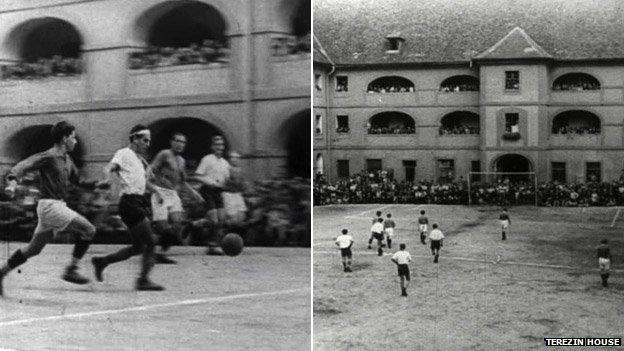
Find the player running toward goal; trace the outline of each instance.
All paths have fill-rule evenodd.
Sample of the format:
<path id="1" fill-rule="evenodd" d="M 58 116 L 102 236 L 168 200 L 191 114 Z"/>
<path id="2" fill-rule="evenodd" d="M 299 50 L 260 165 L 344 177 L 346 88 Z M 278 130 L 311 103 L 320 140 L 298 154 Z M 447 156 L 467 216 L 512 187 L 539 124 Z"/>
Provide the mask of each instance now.
<path id="1" fill-rule="evenodd" d="M 384 229 L 384 233 L 386 238 L 387 244 L 388 249 L 390 249 L 394 235 L 394 230 L 396 226 L 395 222 L 391 219 L 392 215 L 389 213 L 387 214 L 387 218 L 383 223 Z"/>
<path id="2" fill-rule="evenodd" d="M 50 131 L 54 144 L 52 148 L 31 156 L 20 162 L 11 169 L 6 178 L 8 185 L 5 191 L 9 196 L 13 197 L 17 184 L 17 180 L 26 173 L 38 171 L 40 175 L 40 185 L 41 197 L 36 207 L 37 225 L 31 240 L 28 245 L 15 251 L 0 269 L 0 295 L 2 295 L 2 280 L 10 271 L 26 262 L 30 258 L 39 254 L 48 242 L 52 240 L 56 234 L 62 231 L 66 231 L 74 234 L 75 245 L 73 249 L 71 260 L 62 276 L 63 280 L 77 284 L 85 284 L 90 281 L 77 272 L 77 265 L 87 251 L 96 229 L 86 218 L 69 208 L 64 201 L 68 194 L 69 183 L 78 181 L 78 171 L 68 153 L 74 149 L 77 143 L 74 127 L 66 122 L 62 121 L 55 124 Z"/>
<path id="3" fill-rule="evenodd" d="M 443 235 L 442 231 L 438 229 L 438 224 L 434 223 L 432 226 L 433 229 L 429 235 L 430 241 L 430 245 L 431 251 L 434 256 L 434 263 L 438 263 L 439 256 L 439 252 L 443 244 L 444 235 Z"/>
<path id="4" fill-rule="evenodd" d="M 372 222 L 373 225 L 378 222 L 379 219 L 382 219 L 383 222 L 382 213 L 381 211 L 376 211 L 376 217 L 373 217 Z M 372 243 L 374 239 L 374 236 L 371 232 L 371 235 L 368 241 L 368 249 L 372 249 Z"/>
<path id="5" fill-rule="evenodd" d="M 405 250 L 406 246 L 403 242 L 400 245 L 400 250 L 393 255 L 391 259 L 397 266 L 398 270 L 398 276 L 400 277 L 401 293 L 402 296 L 408 296 L 406 288 L 409 286 L 410 278 L 410 273 L 408 264 L 411 262 L 411 255 Z"/>
<path id="6" fill-rule="evenodd" d="M 608 280 L 610 273 L 611 254 L 609 248 L 607 239 L 602 239 L 601 244 L 597 247 L 597 251 L 598 263 L 603 287 L 608 287 Z"/>
<path id="7" fill-rule="evenodd" d="M 374 223 L 371 228 L 371 233 L 373 238 L 377 240 L 378 252 L 378 256 L 382 256 L 383 255 L 383 251 L 382 247 L 383 243 L 383 234 L 384 230 L 383 225 L 383 218 L 378 218 L 377 222 Z"/>
<path id="8" fill-rule="evenodd" d="M 351 268 L 352 260 L 352 253 L 351 248 L 354 242 L 352 236 L 348 234 L 348 229 L 343 229 L 340 235 L 336 238 L 335 243 L 340 248 L 344 272 L 352 272 Z"/>
<path id="9" fill-rule="evenodd" d="M 154 265 L 154 237 L 150 221 L 150 205 L 144 194 L 148 189 L 164 199 L 159 190 L 147 178 L 149 166 L 143 157 L 150 145 L 151 139 L 151 132 L 146 126 L 138 124 L 131 129 L 129 138 L 130 142 L 129 146 L 117 151 L 110 162 L 105 168 L 106 179 L 104 182 L 108 183 L 112 175 L 116 175 L 120 184 L 119 214 L 128 228 L 133 244 L 109 255 L 92 257 L 92 261 L 97 281 L 103 281 L 103 270 L 110 264 L 126 260 L 135 255 L 142 254 L 141 270 L 135 286 L 136 290 L 164 290 L 163 286 L 153 283 L 148 276 Z"/>
<path id="10" fill-rule="evenodd" d="M 506 208 L 503 208 L 501 214 L 500 212 L 499 218 L 502 230 L 502 240 L 506 240 L 506 231 L 510 224 L 510 218 Z"/>
<path id="11" fill-rule="evenodd" d="M 425 239 L 426 239 L 428 228 L 428 224 L 429 222 L 424 210 L 420 210 L 420 217 L 418 218 L 418 222 L 420 235 L 421 244 L 426 245 Z"/>

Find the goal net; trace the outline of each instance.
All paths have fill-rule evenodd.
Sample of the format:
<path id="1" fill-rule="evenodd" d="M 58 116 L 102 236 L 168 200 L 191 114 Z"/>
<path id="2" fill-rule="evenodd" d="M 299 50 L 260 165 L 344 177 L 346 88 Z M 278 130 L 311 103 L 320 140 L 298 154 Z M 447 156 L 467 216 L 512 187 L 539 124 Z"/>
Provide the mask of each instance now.
<path id="1" fill-rule="evenodd" d="M 478 204 L 517 205 L 524 204 L 537 206 L 538 202 L 537 185 L 537 180 L 535 172 L 469 172 L 467 180 L 468 182 L 468 205 Z"/>

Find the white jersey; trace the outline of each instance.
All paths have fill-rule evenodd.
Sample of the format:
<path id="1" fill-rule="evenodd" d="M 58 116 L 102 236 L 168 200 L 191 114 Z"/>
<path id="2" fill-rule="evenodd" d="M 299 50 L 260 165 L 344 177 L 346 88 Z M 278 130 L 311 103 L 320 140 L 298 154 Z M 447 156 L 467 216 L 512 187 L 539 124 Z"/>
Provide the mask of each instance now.
<path id="1" fill-rule="evenodd" d="M 217 158 L 214 154 L 210 154 L 204 157 L 203 157 L 198 167 L 195 172 L 197 176 L 208 184 L 218 187 L 223 187 L 230 174 L 230 166 L 227 160 L 223 158 Z"/>
<path id="2" fill-rule="evenodd" d="M 411 256 L 408 251 L 402 250 L 401 251 L 397 251 L 392 257 L 393 260 L 397 261 L 398 264 L 407 264 L 412 261 Z"/>
<path id="3" fill-rule="evenodd" d="M 384 230 L 383 223 L 377 222 L 371 226 L 371 232 L 378 233 L 380 234 L 384 232 Z"/>
<path id="4" fill-rule="evenodd" d="M 146 190 L 146 176 L 148 165 L 146 161 L 129 147 L 127 147 L 117 151 L 114 155 L 110 163 L 115 164 L 119 166 L 120 190 L 120 195 L 127 194 L 134 194 L 143 195 Z"/>
<path id="5" fill-rule="evenodd" d="M 348 248 L 351 244 L 353 241 L 353 239 L 351 235 L 345 234 L 347 235 L 340 235 L 336 238 L 336 242 L 341 249 Z"/>
<path id="6" fill-rule="evenodd" d="M 438 228 L 434 229 L 430 232 L 429 237 L 430 240 L 440 240 L 444 238 L 444 236 L 440 229 L 436 229 Z"/>

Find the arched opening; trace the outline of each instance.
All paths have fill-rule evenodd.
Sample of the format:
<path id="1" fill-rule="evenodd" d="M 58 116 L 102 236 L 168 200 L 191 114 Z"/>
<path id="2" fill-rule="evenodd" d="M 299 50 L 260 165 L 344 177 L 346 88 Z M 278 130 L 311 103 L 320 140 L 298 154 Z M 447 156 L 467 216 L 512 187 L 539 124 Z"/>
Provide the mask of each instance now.
<path id="1" fill-rule="evenodd" d="M 479 115 L 469 111 L 454 111 L 442 117 L 441 122 L 441 126 L 439 130 L 440 135 L 469 134 L 480 134 L 480 128 Z"/>
<path id="2" fill-rule="evenodd" d="M 586 134 L 592 135 L 595 134 L 600 134 L 601 130 L 601 125 L 600 118 L 594 114 L 590 112 L 582 110 L 571 110 L 560 113 L 553 118 L 551 134 L 581 135 Z"/>
<path id="3" fill-rule="evenodd" d="M 20 161 L 34 154 L 47 150 L 53 146 L 53 141 L 50 133 L 53 125 L 49 124 L 43 124 L 39 125 L 34 125 L 23 128 L 8 138 L 5 145 L 9 156 Z M 83 163 L 84 150 L 80 138 L 76 136 L 78 142 L 70 155 L 77 167 L 82 167 Z"/>
<path id="4" fill-rule="evenodd" d="M 324 165 L 323 164 L 323 157 L 321 153 L 317 154 L 315 162 L 314 173 L 316 175 L 323 174 Z"/>
<path id="5" fill-rule="evenodd" d="M 185 117 L 175 117 L 173 118 L 167 118 L 156 121 L 148 125 L 152 133 L 152 144 L 150 150 L 150 155 L 152 158 L 160 151 L 170 147 L 170 141 L 174 133 L 179 132 L 184 134 L 187 139 L 186 147 L 182 155 L 186 159 L 187 171 L 190 173 L 194 171 L 203 157 L 211 152 L 211 137 L 218 134 L 224 136 L 226 147 L 225 156 L 228 157 L 229 144 L 227 138 L 219 128 L 199 118 Z"/>
<path id="6" fill-rule="evenodd" d="M 493 172 L 499 172 L 512 173 L 510 174 L 502 175 L 499 177 L 501 180 L 506 178 L 513 182 L 526 181 L 530 181 L 532 178 L 527 174 L 512 174 L 515 173 L 520 173 L 533 172 L 533 167 L 529 159 L 524 156 L 517 154 L 506 154 L 497 158 L 493 164 L 494 167 Z"/>
<path id="7" fill-rule="evenodd" d="M 8 36 L 6 46 L 17 59 L 16 63 L 2 66 L 2 79 L 38 79 L 50 76 L 66 76 L 77 75 L 83 72 L 81 59 L 83 40 L 77 29 L 71 24 L 63 20 L 51 17 L 44 17 L 27 21 L 14 28 Z"/>
<path id="8" fill-rule="evenodd" d="M 279 132 L 280 137 L 284 140 L 284 145 L 287 152 L 287 160 L 286 169 L 289 177 L 293 177 L 310 178 L 311 166 L 310 140 L 311 130 L 311 109 L 306 109 L 292 116 L 285 121 Z"/>
<path id="9" fill-rule="evenodd" d="M 401 112 L 392 111 L 390 112 L 385 112 L 379 113 L 371 117 L 368 123 L 368 134 L 415 134 L 415 123 L 413 118 L 409 115 Z"/>
<path id="10" fill-rule="evenodd" d="M 557 91 L 575 91 L 596 90 L 600 90 L 600 82 L 596 78 L 589 74 L 583 73 L 567 73 L 555 79 L 552 86 L 552 90 Z"/>
<path id="11" fill-rule="evenodd" d="M 466 75 L 458 75 L 447 78 L 443 81 L 440 86 L 440 91 L 445 92 L 456 92 L 475 91 L 479 91 L 479 87 L 480 83 L 478 78 L 472 76 Z"/>
<path id="12" fill-rule="evenodd" d="M 382 77 L 376 79 L 369 84 L 367 88 L 367 92 L 372 93 L 397 93 L 414 92 L 414 84 L 408 79 L 398 76 L 388 76 Z"/>
<path id="13" fill-rule="evenodd" d="M 138 41 L 147 46 L 144 50 L 130 54 L 130 69 L 137 69 L 158 66 L 169 66 L 191 64 L 207 64 L 213 62 L 227 62 L 229 53 L 228 44 L 226 34 L 227 24 L 225 19 L 219 11 L 213 7 L 202 2 L 185 0 L 181 1 L 168 1 L 153 7 L 140 16 L 135 23 L 135 34 Z"/>

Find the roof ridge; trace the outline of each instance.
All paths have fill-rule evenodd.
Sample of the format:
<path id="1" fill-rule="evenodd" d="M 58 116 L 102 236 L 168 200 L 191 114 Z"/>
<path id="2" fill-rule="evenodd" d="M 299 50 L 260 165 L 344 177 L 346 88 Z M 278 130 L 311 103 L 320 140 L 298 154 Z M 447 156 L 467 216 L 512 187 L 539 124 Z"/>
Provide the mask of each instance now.
<path id="1" fill-rule="evenodd" d="M 475 59 L 485 58 L 489 55 L 493 53 L 503 45 L 510 37 L 516 33 L 520 34 L 525 41 L 541 56 L 545 56 L 549 58 L 554 57 L 544 49 L 536 42 L 519 26 L 516 26 L 500 40 L 492 46 L 476 56 Z"/>
<path id="2" fill-rule="evenodd" d="M 318 50 L 329 62 L 332 66 L 337 66 L 329 56 L 323 47 L 323 46 L 320 41 L 316 36 L 314 33 L 312 35 L 315 42 L 318 46 Z"/>

